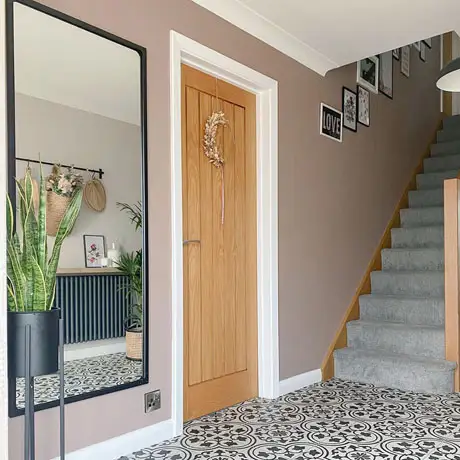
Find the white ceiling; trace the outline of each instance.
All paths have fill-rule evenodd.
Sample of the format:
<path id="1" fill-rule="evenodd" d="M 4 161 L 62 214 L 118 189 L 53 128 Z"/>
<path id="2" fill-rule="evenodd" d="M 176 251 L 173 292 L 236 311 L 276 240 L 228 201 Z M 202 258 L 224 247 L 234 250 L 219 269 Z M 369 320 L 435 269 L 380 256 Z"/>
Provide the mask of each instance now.
<path id="1" fill-rule="evenodd" d="M 330 69 L 354 62 L 363 58 L 453 30 L 460 30 L 460 0 L 454 0 L 270 0 L 192 0 L 197 3 L 323 75 Z"/>
<path id="2" fill-rule="evenodd" d="M 18 3 L 14 3 L 14 27 L 15 77 L 16 91 L 21 93 L 90 112 L 134 124 L 140 125 L 140 58 L 137 52 Z"/>

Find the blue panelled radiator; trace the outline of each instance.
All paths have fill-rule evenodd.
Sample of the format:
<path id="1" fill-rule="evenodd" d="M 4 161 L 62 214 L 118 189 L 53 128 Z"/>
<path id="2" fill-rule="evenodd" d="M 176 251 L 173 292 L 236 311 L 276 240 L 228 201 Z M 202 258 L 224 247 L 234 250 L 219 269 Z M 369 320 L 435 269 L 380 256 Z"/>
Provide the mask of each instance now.
<path id="1" fill-rule="evenodd" d="M 85 274 L 57 275 L 55 306 L 61 309 L 61 313 L 64 320 L 65 343 L 70 344 L 98 340 L 123 337 L 125 335 L 124 322 L 128 308 L 129 300 L 126 295 L 126 291 L 123 287 L 127 281 L 126 276 L 115 274 Z"/>

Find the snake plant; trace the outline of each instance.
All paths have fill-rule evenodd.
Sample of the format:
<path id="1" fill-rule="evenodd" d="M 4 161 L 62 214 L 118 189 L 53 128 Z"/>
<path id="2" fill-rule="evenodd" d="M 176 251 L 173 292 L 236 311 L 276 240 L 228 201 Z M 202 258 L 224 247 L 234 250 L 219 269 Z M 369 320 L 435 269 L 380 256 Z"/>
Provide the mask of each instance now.
<path id="1" fill-rule="evenodd" d="M 68 208 L 61 221 L 55 239 L 51 255 L 48 259 L 46 224 L 46 189 L 42 169 L 40 173 L 38 212 L 36 216 L 34 204 L 34 185 L 29 168 L 23 181 L 16 181 L 18 208 L 21 232 L 21 237 L 17 232 L 14 225 L 15 213 L 10 197 L 7 195 L 7 265 L 8 287 L 8 310 L 16 312 L 26 312 L 47 311 L 52 309 L 54 301 L 56 284 L 56 275 L 62 244 L 72 229 L 80 211 L 82 198 L 82 188 L 75 191 Z"/>

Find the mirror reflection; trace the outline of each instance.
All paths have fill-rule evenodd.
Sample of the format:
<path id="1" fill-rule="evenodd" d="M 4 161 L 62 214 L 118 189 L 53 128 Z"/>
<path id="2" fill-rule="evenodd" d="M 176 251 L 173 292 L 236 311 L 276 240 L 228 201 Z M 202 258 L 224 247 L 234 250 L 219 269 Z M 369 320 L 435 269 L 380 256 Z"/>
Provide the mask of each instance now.
<path id="1" fill-rule="evenodd" d="M 40 169 L 46 184 L 46 228 L 49 256 L 65 214 L 77 190 L 82 192 L 82 204 L 74 226 L 62 246 L 57 272 L 54 306 L 60 309 L 64 322 L 65 394 L 68 401 L 90 393 L 126 386 L 145 377 L 143 359 L 143 215 L 142 198 L 143 190 L 141 108 L 141 64 L 138 52 L 31 8 L 14 3 L 15 151 L 16 158 L 14 176 L 21 182 L 29 173 L 33 183 L 35 212 L 38 216 Z M 36 405 L 57 401 L 59 397 L 59 375 L 36 376 L 34 396 Z M 19 410 L 24 407 L 24 378 L 16 378 L 16 405 Z"/>

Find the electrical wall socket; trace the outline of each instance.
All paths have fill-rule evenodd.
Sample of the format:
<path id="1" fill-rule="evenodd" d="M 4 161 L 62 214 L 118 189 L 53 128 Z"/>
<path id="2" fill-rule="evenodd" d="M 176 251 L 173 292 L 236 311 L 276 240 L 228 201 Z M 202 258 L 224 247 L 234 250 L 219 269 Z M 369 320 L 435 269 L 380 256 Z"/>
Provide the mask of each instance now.
<path id="1" fill-rule="evenodd" d="M 159 409 L 161 408 L 161 394 L 160 390 L 155 390 L 144 395 L 144 399 L 145 413 L 149 413 Z"/>

